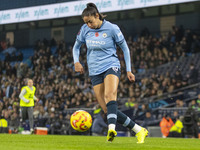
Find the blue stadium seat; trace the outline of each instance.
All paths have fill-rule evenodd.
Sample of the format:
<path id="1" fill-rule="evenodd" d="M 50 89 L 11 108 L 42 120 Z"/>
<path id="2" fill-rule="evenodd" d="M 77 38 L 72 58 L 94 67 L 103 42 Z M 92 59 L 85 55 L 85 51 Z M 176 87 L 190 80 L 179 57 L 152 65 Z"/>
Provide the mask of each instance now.
<path id="1" fill-rule="evenodd" d="M 25 49 L 20 49 L 19 52 L 20 50 L 23 54 L 24 60 L 28 59 L 29 57 L 34 55 L 34 49 L 32 48 L 27 48 Z"/>
<path id="2" fill-rule="evenodd" d="M 0 53 L 0 60 L 3 61 L 5 59 L 5 55 L 2 53 Z"/>
<path id="3" fill-rule="evenodd" d="M 55 54 L 57 47 L 55 46 L 53 47 L 51 47 L 51 51 L 53 55 Z"/>

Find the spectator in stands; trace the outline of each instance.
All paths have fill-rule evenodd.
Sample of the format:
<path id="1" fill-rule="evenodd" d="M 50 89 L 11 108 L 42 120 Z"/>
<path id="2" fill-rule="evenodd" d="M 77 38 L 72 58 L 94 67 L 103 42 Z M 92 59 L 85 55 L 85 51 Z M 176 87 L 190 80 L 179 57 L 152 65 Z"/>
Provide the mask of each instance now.
<path id="1" fill-rule="evenodd" d="M 183 100 L 177 99 L 176 102 L 176 107 L 180 108 L 183 107 L 187 107 L 187 106 L 184 102 Z"/>
<path id="2" fill-rule="evenodd" d="M 18 128 L 20 124 L 20 120 L 19 115 L 17 112 L 15 112 L 11 115 L 10 119 L 11 118 L 9 122 L 8 123 L 9 128 L 12 132 L 13 133 L 17 133 L 18 132 Z"/>
<path id="3" fill-rule="evenodd" d="M 61 118 L 58 113 L 53 113 L 56 112 L 52 110 L 51 114 L 50 112 L 50 117 L 48 119 L 46 123 L 46 127 L 48 127 L 48 130 L 49 134 L 61 134 L 61 131 L 62 125 L 60 121 L 60 117 Z M 64 119 L 63 120 L 64 122 Z"/>
<path id="4" fill-rule="evenodd" d="M 182 81 L 183 78 L 180 71 L 178 69 L 175 74 L 174 80 L 175 79 L 177 81 Z"/>
<path id="5" fill-rule="evenodd" d="M 198 103 L 197 105 L 196 100 L 192 100 L 189 105 L 189 107 L 190 107 L 197 110 L 198 108 Z"/>
<path id="6" fill-rule="evenodd" d="M 180 99 L 178 99 L 174 102 L 176 103 L 176 107 L 180 107 Z"/>
<path id="7" fill-rule="evenodd" d="M 63 125 L 62 128 L 63 134 L 72 135 L 73 129 L 70 123 L 70 119 L 71 115 L 69 114 L 67 114 L 64 119 L 63 121 Z"/>
<path id="8" fill-rule="evenodd" d="M 200 94 L 198 94 L 198 97 L 197 102 L 198 106 L 199 118 L 200 116 Z"/>
<path id="9" fill-rule="evenodd" d="M 18 61 L 23 61 L 23 53 L 21 52 L 19 52 L 16 59 Z"/>
<path id="10" fill-rule="evenodd" d="M 180 115 L 179 117 L 178 111 L 173 111 L 173 116 L 171 118 L 174 123 L 178 120 L 176 119 L 179 119 Z"/>
<path id="11" fill-rule="evenodd" d="M 166 114 L 162 119 L 160 123 L 160 124 L 161 129 L 162 137 L 165 138 L 169 135 L 169 132 L 171 128 L 174 124 L 172 120 L 169 115 L 170 114 Z"/>
<path id="12" fill-rule="evenodd" d="M 3 117 L 5 116 L 0 116 L 0 133 L 8 133 L 8 121 Z"/>
<path id="13" fill-rule="evenodd" d="M 17 57 L 15 52 L 14 51 L 11 55 L 11 62 L 16 61 L 17 61 Z"/>
<path id="14" fill-rule="evenodd" d="M 47 119 L 48 121 L 48 117 L 49 117 L 47 112 L 45 111 L 43 106 L 39 106 L 39 110 L 38 119 L 38 126 L 41 127 L 45 127 L 46 123 Z"/>
<path id="15" fill-rule="evenodd" d="M 95 136 L 100 136 L 105 135 L 105 133 L 107 129 L 107 125 L 104 120 L 105 118 L 105 113 L 104 115 L 103 111 L 100 111 L 99 113 L 94 116 L 94 120 L 92 126 L 92 135 Z"/>
<path id="16" fill-rule="evenodd" d="M 139 114 L 141 110 L 139 107 L 139 104 L 137 102 L 134 106 L 133 111 L 133 119 L 135 119 L 138 115 L 139 117 Z"/>
<path id="17" fill-rule="evenodd" d="M 26 75 L 28 70 L 27 65 L 22 62 L 21 62 L 18 67 L 17 70 L 17 77 L 20 78 L 24 78 Z"/>
<path id="18" fill-rule="evenodd" d="M 193 40 L 191 46 L 191 52 L 196 53 L 194 52 L 199 52 L 200 46 L 200 38 L 198 36 L 194 34 L 192 38 L 193 38 Z"/>
<path id="19" fill-rule="evenodd" d="M 140 109 L 139 115 L 143 115 L 146 114 L 147 111 L 150 111 L 149 107 L 148 109 L 148 104 L 142 104 L 141 107 L 141 111 Z"/>
<path id="20" fill-rule="evenodd" d="M 9 53 L 5 53 L 5 60 L 3 61 L 7 62 L 11 62 L 11 57 Z"/>
<path id="21" fill-rule="evenodd" d="M 158 125 L 160 121 L 155 119 L 152 115 L 150 111 L 148 111 L 145 113 L 145 117 L 141 125 L 142 126 L 146 128 L 150 126 L 154 126 Z"/>
<path id="22" fill-rule="evenodd" d="M 183 137 L 183 130 L 182 132 L 183 128 L 183 122 L 182 124 L 183 117 L 180 117 L 180 119 L 178 118 L 176 119 L 175 124 L 171 127 L 168 137 L 181 137 L 179 138 Z"/>
<path id="23" fill-rule="evenodd" d="M 51 111 L 50 116 L 47 121 L 46 124 L 46 125 L 48 128 L 48 132 L 51 134 L 55 134 L 55 127 L 54 127 L 57 120 L 54 112 L 52 112 Z"/>
<path id="24" fill-rule="evenodd" d="M 128 108 L 133 108 L 136 102 L 135 103 L 136 99 L 134 97 L 130 97 L 129 99 L 128 97 L 128 101 L 125 103 L 125 107 Z"/>
<path id="25" fill-rule="evenodd" d="M 0 43 L 2 50 L 3 50 L 7 49 L 8 45 L 7 47 L 7 43 L 5 39 L 3 40 L 1 40 Z"/>
<path id="26" fill-rule="evenodd" d="M 189 84 L 193 84 L 198 83 L 198 71 L 195 67 L 194 64 L 191 64 L 190 67 L 189 74 L 187 74 L 187 77 Z"/>
<path id="27" fill-rule="evenodd" d="M 179 107 L 183 108 L 181 107 L 187 107 L 186 103 L 182 100 L 179 102 Z"/>

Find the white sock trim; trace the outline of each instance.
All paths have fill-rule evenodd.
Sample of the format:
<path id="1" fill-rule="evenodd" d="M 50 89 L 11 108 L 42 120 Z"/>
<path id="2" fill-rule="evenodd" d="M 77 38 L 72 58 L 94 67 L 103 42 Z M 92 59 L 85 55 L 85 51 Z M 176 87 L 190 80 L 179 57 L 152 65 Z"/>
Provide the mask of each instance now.
<path id="1" fill-rule="evenodd" d="M 116 125 L 114 124 L 109 124 L 108 126 L 108 130 L 115 130 Z"/>
<path id="2" fill-rule="evenodd" d="M 135 123 L 134 127 L 131 129 L 136 133 L 138 133 L 142 128 L 142 127 Z"/>

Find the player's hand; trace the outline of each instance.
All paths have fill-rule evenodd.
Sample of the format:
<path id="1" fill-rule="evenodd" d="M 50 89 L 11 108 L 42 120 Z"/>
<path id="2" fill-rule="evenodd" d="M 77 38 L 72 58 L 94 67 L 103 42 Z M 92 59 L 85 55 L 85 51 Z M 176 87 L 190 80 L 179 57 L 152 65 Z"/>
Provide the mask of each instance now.
<path id="1" fill-rule="evenodd" d="M 80 73 L 83 74 L 84 72 L 83 65 L 82 67 L 81 63 L 77 62 L 75 64 L 75 71 Z"/>
<path id="2" fill-rule="evenodd" d="M 135 82 L 135 75 L 133 73 L 129 72 L 127 72 L 127 76 L 130 82 Z"/>

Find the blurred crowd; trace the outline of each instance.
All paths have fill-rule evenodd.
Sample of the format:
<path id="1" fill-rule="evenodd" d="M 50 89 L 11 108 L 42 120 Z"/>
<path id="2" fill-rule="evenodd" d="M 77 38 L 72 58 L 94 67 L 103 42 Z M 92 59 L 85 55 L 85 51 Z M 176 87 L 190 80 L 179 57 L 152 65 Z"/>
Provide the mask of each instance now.
<path id="1" fill-rule="evenodd" d="M 62 121 L 64 116 L 69 122 L 69 116 L 66 111 L 70 108 L 80 108 L 84 107 L 89 108 L 93 108 L 96 106 L 97 102 L 93 92 L 90 80 L 87 72 L 83 75 L 74 72 L 74 69 L 72 53 L 72 46 L 68 45 L 63 41 L 56 42 L 53 38 L 51 41 L 44 39 L 43 41 L 39 40 L 36 43 L 34 49 L 34 55 L 27 59 L 25 63 L 22 62 L 23 56 L 22 52 L 17 58 L 15 54 L 7 53 L 4 61 L 0 61 L 0 114 L 12 124 L 13 120 L 19 119 L 19 94 L 21 89 L 25 84 L 25 79 L 29 78 L 33 79 L 35 88 L 37 89 L 36 96 L 41 100 L 36 105 L 34 109 L 34 118 L 41 120 L 38 122 L 42 126 L 50 125 L 58 120 L 57 128 L 60 130 L 64 123 Z M 146 31 L 134 38 L 130 37 L 127 38 L 127 42 L 129 46 L 132 60 L 132 70 L 134 74 L 137 74 L 139 69 L 150 69 L 168 62 L 175 61 L 182 57 L 186 57 L 186 53 L 195 53 L 200 52 L 200 36 L 189 30 L 184 30 L 183 27 L 173 27 L 171 32 L 161 36 L 153 36 Z M 139 103 L 141 98 L 156 95 L 161 95 L 166 92 L 171 92 L 174 90 L 188 85 L 188 79 L 193 75 L 189 73 L 188 78 L 183 79 L 181 72 L 177 71 L 176 75 L 172 78 L 168 72 L 167 74 L 158 76 L 156 74 L 152 74 L 149 78 L 144 78 L 134 84 L 130 84 L 126 76 L 126 69 L 124 61 L 123 52 L 118 49 L 118 55 L 121 62 L 121 71 L 122 73 L 118 90 L 118 95 L 119 99 L 128 97 L 135 103 Z M 83 65 L 85 70 L 87 70 L 86 54 L 87 50 L 84 44 L 81 48 L 80 57 L 80 61 Z M 18 62 L 13 65 L 11 65 L 13 58 Z M 55 53 L 52 53 L 51 48 L 56 47 Z M 198 71 L 193 66 L 194 72 L 198 74 Z M 13 124 L 12 126 L 17 126 L 17 124 Z"/>

